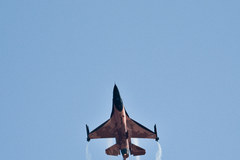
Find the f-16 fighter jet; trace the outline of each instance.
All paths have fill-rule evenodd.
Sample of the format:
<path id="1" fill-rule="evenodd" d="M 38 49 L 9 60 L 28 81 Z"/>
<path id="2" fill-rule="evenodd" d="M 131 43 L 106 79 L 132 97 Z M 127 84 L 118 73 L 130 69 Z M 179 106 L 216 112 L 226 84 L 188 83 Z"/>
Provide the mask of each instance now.
<path id="1" fill-rule="evenodd" d="M 155 139 L 157 142 L 159 139 L 157 135 L 156 125 L 154 125 L 154 132 L 137 122 L 130 118 L 126 111 L 121 98 L 120 95 L 119 91 L 116 85 L 115 85 L 113 90 L 113 94 L 112 111 L 110 118 L 105 122 L 91 132 L 89 132 L 89 128 L 86 124 L 87 136 L 87 141 L 90 141 L 90 139 L 105 138 L 115 138 L 116 140 L 116 144 L 106 149 L 105 151 L 107 155 L 111 155 L 116 156 L 120 155 L 120 151 L 122 155 L 124 160 L 128 158 L 130 154 L 134 156 L 143 155 L 146 153 L 144 149 L 138 146 L 131 143 L 131 138 L 146 138 Z"/>

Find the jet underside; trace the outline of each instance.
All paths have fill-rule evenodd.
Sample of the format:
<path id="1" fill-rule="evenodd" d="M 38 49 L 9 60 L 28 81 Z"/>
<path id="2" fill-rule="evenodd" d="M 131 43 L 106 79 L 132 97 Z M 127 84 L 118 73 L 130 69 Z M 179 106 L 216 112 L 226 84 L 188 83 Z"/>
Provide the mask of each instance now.
<path id="1" fill-rule="evenodd" d="M 90 141 L 90 139 L 107 138 L 115 138 L 117 143 L 110 147 L 105 150 L 106 154 L 109 155 L 117 156 L 121 154 L 122 154 L 123 158 L 126 159 L 128 158 L 130 154 L 134 156 L 143 155 L 146 153 L 145 149 L 131 143 L 131 138 L 144 138 L 155 139 L 157 142 L 159 138 L 158 139 L 156 128 L 156 124 L 154 127 L 154 131 L 152 131 L 139 123 L 130 118 L 127 113 L 124 106 L 118 89 L 116 85 L 115 85 L 113 90 L 113 94 L 112 111 L 110 118 L 98 127 L 92 131 L 90 133 L 88 127 L 86 124 L 87 136 L 87 141 Z"/>

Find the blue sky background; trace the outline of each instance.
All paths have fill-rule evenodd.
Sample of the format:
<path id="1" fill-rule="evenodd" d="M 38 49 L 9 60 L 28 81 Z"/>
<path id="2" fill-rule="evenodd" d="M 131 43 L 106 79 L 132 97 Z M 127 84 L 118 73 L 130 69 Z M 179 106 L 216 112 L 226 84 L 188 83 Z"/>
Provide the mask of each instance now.
<path id="1" fill-rule="evenodd" d="M 131 117 L 149 128 L 153 129 L 156 122 L 163 153 L 162 160 L 198 160 L 213 159 L 222 160 L 231 159 L 235 160 L 240 159 L 239 153 L 240 145 L 240 50 L 240 2 L 236 0 L 167 0 L 56 0 L 43 0 L 39 1 L 29 0 L 1 0 L 0 5 L 0 160 L 85 160 L 86 137 L 85 124 L 89 124 L 90 131 L 109 118 L 111 112 L 112 92 L 114 81 L 118 85 L 125 107 Z M 109 157 L 104 154 L 107 147 L 107 140 L 91 140 L 89 146 L 92 160 L 106 159 L 111 160 L 119 160 L 123 157 Z M 139 145 L 147 150 L 147 154 L 140 160 L 154 160 L 157 147 L 156 141 L 151 140 L 140 140 Z"/>

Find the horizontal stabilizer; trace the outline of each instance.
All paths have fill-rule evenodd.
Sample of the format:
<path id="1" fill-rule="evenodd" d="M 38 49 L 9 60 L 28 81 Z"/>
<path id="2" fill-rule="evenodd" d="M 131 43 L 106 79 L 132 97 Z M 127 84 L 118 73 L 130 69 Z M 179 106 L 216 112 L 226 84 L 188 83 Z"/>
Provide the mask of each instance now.
<path id="1" fill-rule="evenodd" d="M 145 153 L 145 149 L 142 148 L 133 144 L 131 144 L 131 148 L 130 151 L 132 155 L 136 156 L 140 155 L 144 155 L 146 152 Z"/>
<path id="2" fill-rule="evenodd" d="M 120 148 L 118 144 L 116 144 L 106 149 L 105 151 L 107 155 L 111 155 L 116 156 L 120 155 Z"/>

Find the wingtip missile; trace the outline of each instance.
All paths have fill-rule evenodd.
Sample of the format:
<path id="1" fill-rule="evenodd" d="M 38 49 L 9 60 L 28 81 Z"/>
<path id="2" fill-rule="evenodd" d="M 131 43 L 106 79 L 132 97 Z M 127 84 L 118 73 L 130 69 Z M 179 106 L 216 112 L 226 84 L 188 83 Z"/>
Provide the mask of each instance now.
<path id="1" fill-rule="evenodd" d="M 88 143 L 90 141 L 89 134 L 89 128 L 86 123 L 86 126 L 87 138 Z"/>
<path id="2" fill-rule="evenodd" d="M 154 132 L 156 135 L 156 139 L 154 140 L 158 141 L 159 139 L 158 135 L 157 137 L 157 132 L 156 123 L 154 126 Z"/>

